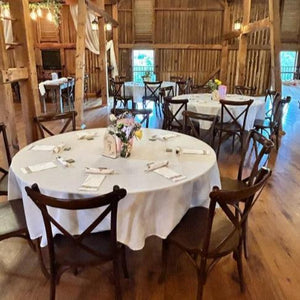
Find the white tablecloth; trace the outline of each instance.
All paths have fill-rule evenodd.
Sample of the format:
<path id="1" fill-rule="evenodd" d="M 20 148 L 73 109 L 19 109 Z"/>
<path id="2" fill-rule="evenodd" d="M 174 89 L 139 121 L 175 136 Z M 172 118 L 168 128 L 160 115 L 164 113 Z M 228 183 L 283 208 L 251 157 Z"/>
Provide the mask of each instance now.
<path id="1" fill-rule="evenodd" d="M 60 84 L 68 82 L 68 79 L 64 77 L 63 77 L 59 79 L 49 80 L 47 80 L 39 83 L 39 90 L 42 96 L 44 96 L 46 92 L 45 86 L 50 85 L 60 85 Z"/>
<path id="2" fill-rule="evenodd" d="M 31 238 L 43 237 L 41 245 L 46 245 L 46 237 L 41 214 L 37 207 L 27 195 L 24 188 L 37 182 L 42 193 L 56 197 L 65 198 L 83 198 L 97 194 L 103 194 L 111 191 L 115 184 L 127 190 L 127 196 L 119 202 L 117 233 L 118 240 L 135 250 L 143 248 L 146 238 L 154 234 L 165 239 L 183 216 L 190 206 L 209 206 L 209 193 L 214 185 L 220 186 L 219 172 L 214 151 L 206 144 L 192 137 L 181 134 L 166 141 L 150 141 L 149 138 L 154 134 L 166 134 L 168 131 L 149 129 L 143 129 L 144 137 L 139 141 L 135 139 L 131 156 L 127 158 L 110 159 L 102 156 L 103 144 L 103 137 L 106 129 L 102 129 L 92 129 L 88 132 L 98 132 L 94 140 L 79 140 L 76 132 L 67 133 L 40 140 L 33 144 L 38 145 L 56 145 L 63 143 L 71 147 L 71 151 L 64 151 L 59 155 L 66 159 L 72 158 L 76 161 L 72 166 L 67 168 L 57 163 L 55 159 L 57 155 L 50 151 L 37 151 L 31 150 L 32 144 L 22 149 L 14 156 L 9 173 L 8 198 L 13 199 L 19 197 L 23 198 L 26 219 Z M 99 213 L 98 209 L 89 210 L 78 212 L 51 208 L 49 210 L 53 217 L 63 224 L 68 230 L 74 234 L 78 233 L 95 219 Z M 117 174 L 107 176 L 97 192 L 85 192 L 77 190 L 88 175 L 84 172 L 85 167 L 109 167 L 114 169 Z M 184 180 L 176 183 L 153 172 L 145 173 L 145 168 L 148 161 L 169 160 L 169 167 L 175 171 L 186 176 Z M 27 166 L 50 161 L 55 162 L 58 167 L 29 174 L 24 174 L 20 169 Z M 210 155 L 183 154 L 178 156 L 175 152 L 165 152 L 166 147 L 174 149 L 178 146 L 199 149 L 210 150 Z M 109 229 L 109 218 L 96 230 L 104 230 Z"/>
<path id="3" fill-rule="evenodd" d="M 142 97 L 144 96 L 145 92 L 144 84 L 143 83 L 131 82 L 125 82 L 125 96 L 132 96 L 134 101 L 134 102 L 139 103 L 137 102 L 142 102 Z M 173 86 L 175 95 L 176 93 L 176 82 L 171 82 L 163 81 L 161 87 L 161 88 L 171 86 Z"/>
<path id="4" fill-rule="evenodd" d="M 220 116 L 221 112 L 221 105 L 219 101 L 215 101 L 211 100 L 211 94 L 187 94 L 174 97 L 173 100 L 180 99 L 188 99 L 189 101 L 187 107 L 188 110 L 200 113 Z M 245 101 L 250 99 L 254 99 L 254 101 L 250 107 L 248 113 L 245 129 L 249 130 L 253 127 L 255 119 L 259 119 L 263 120 L 265 116 L 265 106 L 264 97 L 256 97 L 231 94 L 226 95 L 226 100 L 237 101 Z M 232 106 L 230 109 L 233 115 L 237 116 L 244 110 L 244 106 L 240 107 Z M 202 126 L 207 127 L 203 121 Z M 175 111 L 176 107 L 173 106 L 173 110 Z M 226 119 L 226 114 L 224 118 Z M 227 117 L 229 120 L 229 115 Z"/>

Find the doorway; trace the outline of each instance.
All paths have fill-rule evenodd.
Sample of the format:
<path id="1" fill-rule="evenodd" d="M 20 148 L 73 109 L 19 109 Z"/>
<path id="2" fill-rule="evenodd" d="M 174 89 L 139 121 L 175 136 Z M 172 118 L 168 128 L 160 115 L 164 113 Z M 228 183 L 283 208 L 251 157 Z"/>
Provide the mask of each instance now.
<path id="1" fill-rule="evenodd" d="M 297 73 L 297 68 L 298 52 L 296 51 L 282 51 L 280 52 L 281 70 L 281 80 L 283 81 L 287 81 L 291 80 L 296 79 L 295 77 Z"/>
<path id="2" fill-rule="evenodd" d="M 155 81 L 156 77 L 154 73 L 154 50 L 133 50 L 133 81 L 136 82 L 143 83 L 143 76 L 146 76 L 150 78 L 150 81 Z"/>

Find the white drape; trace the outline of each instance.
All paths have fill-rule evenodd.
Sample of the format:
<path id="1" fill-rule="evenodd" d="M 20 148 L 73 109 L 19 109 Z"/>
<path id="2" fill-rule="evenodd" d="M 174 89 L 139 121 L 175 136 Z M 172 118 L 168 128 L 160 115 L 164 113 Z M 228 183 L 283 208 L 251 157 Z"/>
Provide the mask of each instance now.
<path id="1" fill-rule="evenodd" d="M 2 21 L 3 23 L 4 34 L 5 42 L 6 43 L 10 44 L 13 43 L 13 36 L 12 25 L 10 20 L 3 19 Z M 10 46 L 6 46 L 7 49 Z M 10 16 L 11 15 L 7 16 L 10 17 Z"/>
<path id="2" fill-rule="evenodd" d="M 92 22 L 95 18 L 95 17 L 92 13 L 88 11 L 86 23 L 86 37 L 85 41 L 86 43 L 86 47 L 92 52 L 98 55 L 100 53 L 99 50 L 99 38 L 98 31 L 94 31 L 91 26 Z M 112 77 L 118 76 L 118 70 L 115 53 L 112 39 L 106 43 L 106 51 L 110 50 L 110 62 L 113 68 L 112 73 Z M 77 30 L 78 9 L 78 5 L 70 5 L 70 10 L 75 28 Z"/>

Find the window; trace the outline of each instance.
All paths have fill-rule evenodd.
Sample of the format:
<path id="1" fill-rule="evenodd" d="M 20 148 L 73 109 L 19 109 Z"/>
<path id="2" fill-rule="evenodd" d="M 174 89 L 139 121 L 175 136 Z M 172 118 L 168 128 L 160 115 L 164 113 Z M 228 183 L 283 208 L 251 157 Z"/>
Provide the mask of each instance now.
<path id="1" fill-rule="evenodd" d="M 133 81 L 136 82 L 143 82 L 143 76 L 147 76 L 149 73 L 149 77 L 151 81 L 155 81 L 156 77 L 154 73 L 154 51 L 152 50 L 133 50 Z"/>
<path id="2" fill-rule="evenodd" d="M 281 51 L 280 55 L 281 65 L 281 77 L 282 81 L 284 81 L 293 80 L 295 75 L 297 71 L 297 63 L 298 53 L 295 51 Z"/>

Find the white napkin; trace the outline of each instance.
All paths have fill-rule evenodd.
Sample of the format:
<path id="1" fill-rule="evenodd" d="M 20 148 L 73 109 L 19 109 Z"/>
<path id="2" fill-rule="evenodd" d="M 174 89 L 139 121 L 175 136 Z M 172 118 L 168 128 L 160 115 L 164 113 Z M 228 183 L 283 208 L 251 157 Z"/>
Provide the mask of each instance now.
<path id="1" fill-rule="evenodd" d="M 44 163 L 41 163 L 34 165 L 26 167 L 21 168 L 21 170 L 24 174 L 28 174 L 34 172 L 36 172 L 53 168 L 57 167 L 57 165 L 53 162 L 48 162 Z"/>
<path id="2" fill-rule="evenodd" d="M 55 146 L 53 150 L 54 153 L 58 153 L 64 150 L 65 146 L 65 144 L 60 144 L 56 146 Z"/>
<path id="3" fill-rule="evenodd" d="M 158 139 L 163 140 L 167 140 L 171 138 L 177 137 L 179 135 L 174 133 L 168 133 L 170 134 L 159 135 L 155 137 Z"/>
<path id="4" fill-rule="evenodd" d="M 148 163 L 145 171 L 152 171 L 163 167 L 168 166 L 168 163 L 170 163 L 166 160 L 167 161 L 153 162 Z"/>
<path id="5" fill-rule="evenodd" d="M 36 145 L 32 146 L 29 150 L 38 151 L 53 151 L 55 147 L 54 145 Z"/>
<path id="6" fill-rule="evenodd" d="M 167 167 L 164 167 L 154 170 L 154 172 L 162 176 L 163 176 L 168 179 L 172 180 L 174 182 L 180 181 L 186 178 L 186 176 L 180 174 L 172 170 Z"/>
<path id="7" fill-rule="evenodd" d="M 210 153 L 210 151 L 209 150 L 195 149 L 181 148 L 180 151 L 180 153 L 185 154 L 192 154 L 205 155 L 209 155 Z"/>
<path id="8" fill-rule="evenodd" d="M 84 182 L 82 184 L 79 190 L 84 191 L 97 191 L 100 186 L 104 180 L 106 176 L 104 175 L 97 175 L 92 174 L 88 175 Z"/>
<path id="9" fill-rule="evenodd" d="M 105 174 L 107 175 L 115 173 L 113 169 L 105 168 L 94 168 L 86 167 L 85 170 L 86 173 L 91 174 Z"/>
<path id="10" fill-rule="evenodd" d="M 38 83 L 40 84 L 38 85 L 41 96 L 44 96 L 46 94 L 46 90 L 44 86 L 44 82 L 40 82 L 42 83 Z"/>
<path id="11" fill-rule="evenodd" d="M 88 140 L 93 139 L 96 135 L 96 133 L 94 132 L 77 132 L 77 135 L 78 139 L 84 139 Z"/>
<path id="12" fill-rule="evenodd" d="M 66 160 L 59 156 L 57 156 L 56 159 L 59 163 L 65 167 L 69 167 L 70 165 L 70 163 L 66 161 Z"/>

